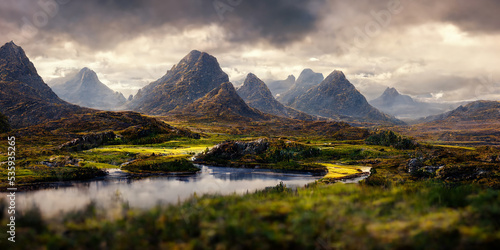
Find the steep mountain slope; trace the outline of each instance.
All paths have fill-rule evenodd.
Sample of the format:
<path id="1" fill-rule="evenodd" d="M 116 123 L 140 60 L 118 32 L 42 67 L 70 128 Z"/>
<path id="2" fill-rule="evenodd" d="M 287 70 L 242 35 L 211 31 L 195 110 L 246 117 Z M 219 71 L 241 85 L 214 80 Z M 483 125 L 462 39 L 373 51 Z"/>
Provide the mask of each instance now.
<path id="1" fill-rule="evenodd" d="M 434 103 L 422 102 L 414 101 L 410 96 L 401 94 L 394 88 L 387 88 L 381 96 L 369 102 L 373 106 L 386 113 L 397 117 L 397 118 L 410 120 L 411 119 L 415 119 L 432 115 L 440 114 L 453 109 L 457 107 L 460 104 L 444 103 Z"/>
<path id="2" fill-rule="evenodd" d="M 278 101 L 286 105 L 290 106 L 291 104 L 298 96 L 303 94 L 312 87 L 317 85 L 321 83 L 324 79 L 323 74 L 314 72 L 310 69 L 304 69 L 295 83 L 289 90 L 282 94 L 278 97 Z"/>
<path id="3" fill-rule="evenodd" d="M 259 110 L 266 113 L 284 117 L 305 120 L 314 120 L 314 117 L 304 113 L 285 106 L 276 100 L 273 96 L 271 92 L 263 81 L 253 74 L 249 73 L 242 87 L 237 90 L 238 95 L 251 107 Z"/>
<path id="4" fill-rule="evenodd" d="M 95 72 L 87 68 L 84 68 L 75 75 L 68 77 L 64 81 L 63 83 L 51 86 L 54 92 L 62 99 L 68 102 L 82 106 L 104 110 L 115 110 L 124 105 L 127 100 L 121 93 L 113 91 L 99 80 Z"/>
<path id="5" fill-rule="evenodd" d="M 364 96 L 349 82 L 341 71 L 334 71 L 319 85 L 311 88 L 304 94 L 297 97 L 290 107 L 292 107 L 310 114 L 349 121 L 366 122 L 380 124 L 403 124 L 402 122 L 381 112 L 369 105 Z"/>
<path id="6" fill-rule="evenodd" d="M 152 115 L 164 115 L 177 108 L 185 107 L 205 95 L 225 82 L 230 82 L 227 74 L 223 72 L 218 63 L 216 58 L 206 53 L 193 50 L 168 72 L 165 76 L 143 88 L 134 98 L 128 107 L 133 110 Z"/>
<path id="7" fill-rule="evenodd" d="M 248 106 L 245 102 L 237 93 L 233 85 L 229 82 L 225 82 L 217 87 L 201 98 L 184 108 L 180 107 L 176 108 L 172 113 L 174 114 L 191 117 L 213 119 L 224 121 L 240 121 L 263 120 L 268 120 L 272 118 L 272 116 L 261 112 Z"/>
<path id="8" fill-rule="evenodd" d="M 270 82 L 268 85 L 269 90 L 271 91 L 274 96 L 280 95 L 292 88 L 292 87 L 295 83 L 296 79 L 295 76 L 291 75 L 289 75 L 287 79 L 283 80 L 275 81 Z"/>
<path id="9" fill-rule="evenodd" d="M 85 113 L 93 111 L 68 103 L 60 99 L 42 79 L 38 74 L 33 64 L 26 55 L 23 49 L 12 42 L 9 42 L 0 48 L 0 109 L 9 119 L 13 128 L 19 128 L 42 123 L 49 120 L 53 120 L 68 116 L 77 113 Z"/>

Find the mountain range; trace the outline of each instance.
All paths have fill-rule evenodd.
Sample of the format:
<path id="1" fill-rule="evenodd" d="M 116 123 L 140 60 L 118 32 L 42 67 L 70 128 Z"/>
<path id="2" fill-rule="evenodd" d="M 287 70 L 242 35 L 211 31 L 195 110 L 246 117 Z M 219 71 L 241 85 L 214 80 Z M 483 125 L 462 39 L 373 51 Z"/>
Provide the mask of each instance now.
<path id="1" fill-rule="evenodd" d="M 403 122 L 395 118 L 385 114 L 370 105 L 365 98 L 346 78 L 343 72 L 335 70 L 325 79 L 318 85 L 311 88 L 305 93 L 297 96 L 291 104 L 292 107 L 310 114 L 321 116 L 334 119 L 355 122 L 368 122 L 378 124 L 404 124 Z"/>
<path id="2" fill-rule="evenodd" d="M 411 97 L 407 95 L 403 95 L 398 92 L 395 88 L 390 88 L 388 87 L 381 96 L 373 100 L 369 101 L 370 104 L 377 108 L 381 111 L 407 121 L 415 120 L 419 118 L 440 114 L 451 110 L 459 106 L 459 103 L 440 103 L 420 102 L 416 101 Z"/>
<path id="3" fill-rule="evenodd" d="M 291 87 L 291 88 L 282 94 L 279 95 L 277 99 L 282 103 L 286 105 L 290 106 L 295 99 L 295 98 L 304 93 L 312 87 L 317 85 L 323 81 L 324 77 L 322 73 L 316 73 L 310 69 L 304 69 L 301 73 L 298 78 L 295 82 Z"/>
<path id="4" fill-rule="evenodd" d="M 282 104 L 273 97 L 273 95 L 265 83 L 255 75 L 251 73 L 249 73 L 246 78 L 244 84 L 237 91 L 238 95 L 251 107 L 255 108 L 263 112 L 283 117 L 304 120 L 315 120 L 314 117 L 303 112 L 298 111 Z"/>
<path id="5" fill-rule="evenodd" d="M 57 96 L 38 74 L 33 64 L 26 55 L 23 49 L 12 42 L 4 44 L 0 49 L 0 111 L 9 118 L 10 123 L 13 128 L 19 128 L 42 123 L 47 121 L 69 116 L 76 113 L 84 113 L 93 112 L 92 110 L 73 105 L 64 101 Z"/>
<path id="6" fill-rule="evenodd" d="M 62 99 L 66 101 L 80 106 L 104 110 L 117 110 L 126 103 L 127 99 L 120 93 L 114 91 L 100 81 L 96 73 L 88 68 L 83 68 L 78 73 L 67 76 L 62 79 L 57 79 L 58 83 L 52 84 L 49 82 L 53 91 Z"/>

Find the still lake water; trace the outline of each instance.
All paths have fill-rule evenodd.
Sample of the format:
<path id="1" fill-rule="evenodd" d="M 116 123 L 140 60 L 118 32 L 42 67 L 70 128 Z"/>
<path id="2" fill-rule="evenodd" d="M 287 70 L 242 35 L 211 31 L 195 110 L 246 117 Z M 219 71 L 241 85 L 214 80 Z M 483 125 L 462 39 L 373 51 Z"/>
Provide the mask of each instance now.
<path id="1" fill-rule="evenodd" d="M 170 204 L 187 199 L 195 193 L 199 195 L 208 194 L 242 194 L 276 186 L 282 181 L 288 187 L 302 187 L 323 177 L 305 173 L 285 173 L 262 169 L 245 169 L 207 166 L 199 166 L 203 169 L 195 175 L 183 176 L 158 176 L 135 180 L 127 178 L 127 175 L 118 169 L 109 169 L 109 175 L 102 179 L 83 182 L 66 182 L 54 188 L 17 193 L 17 207 L 21 212 L 34 205 L 39 208 L 44 216 L 51 217 L 65 212 L 82 209 L 94 200 L 99 209 L 107 209 L 116 206 L 117 202 L 127 202 L 131 208 L 150 208 L 158 204 Z"/>

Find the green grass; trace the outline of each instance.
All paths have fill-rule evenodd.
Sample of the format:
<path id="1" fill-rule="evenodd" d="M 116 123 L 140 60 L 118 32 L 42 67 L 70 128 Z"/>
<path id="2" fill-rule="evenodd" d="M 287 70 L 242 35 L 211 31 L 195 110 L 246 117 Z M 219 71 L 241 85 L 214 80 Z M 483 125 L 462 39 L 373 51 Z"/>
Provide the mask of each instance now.
<path id="1" fill-rule="evenodd" d="M 364 168 L 366 171 L 366 167 L 350 166 L 341 165 L 328 163 L 320 163 L 320 165 L 327 167 L 328 171 L 328 172 L 323 178 L 329 180 L 327 179 L 332 179 L 332 180 L 344 178 L 348 176 L 356 175 L 362 173 Z"/>
<path id="2" fill-rule="evenodd" d="M 341 184 L 327 185 L 320 184 L 292 191 L 284 186 L 248 195 L 209 195 L 192 198 L 179 204 L 156 207 L 145 211 L 130 209 L 125 205 L 112 216 L 105 211 L 97 209 L 98 204 L 91 204 L 84 210 L 61 215 L 62 219 L 52 220 L 42 219 L 35 210 L 20 215 L 17 230 L 23 233 L 23 240 L 13 244 L 1 240 L 0 245 L 1 249 L 31 249 L 44 246 L 50 249 L 71 248 L 99 249 L 104 245 L 108 249 L 308 249 L 496 249 L 500 240 L 500 191 L 469 186 L 456 187 L 437 182 L 424 182 L 388 188 Z"/>

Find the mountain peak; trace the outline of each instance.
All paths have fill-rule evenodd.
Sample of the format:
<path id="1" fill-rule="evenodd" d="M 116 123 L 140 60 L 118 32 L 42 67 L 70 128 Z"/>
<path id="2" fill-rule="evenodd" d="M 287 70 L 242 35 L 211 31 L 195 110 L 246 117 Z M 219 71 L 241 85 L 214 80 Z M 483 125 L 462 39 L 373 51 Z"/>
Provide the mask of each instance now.
<path id="1" fill-rule="evenodd" d="M 26 63 L 26 61 L 29 61 L 23 49 L 15 44 L 13 41 L 12 41 L 5 44 L 1 47 L 0 48 L 0 59 L 2 59 L 10 62 L 11 63 Z"/>
<path id="2" fill-rule="evenodd" d="M 77 78 L 80 78 L 83 83 L 92 82 L 98 82 L 99 80 L 97 74 L 92 70 L 86 67 L 82 68 L 84 69 L 81 69 L 77 76 Z"/>
<path id="3" fill-rule="evenodd" d="M 129 105 L 130 109 L 149 114 L 162 115 L 167 113 L 179 107 L 184 107 L 190 104 L 194 101 L 202 97 L 225 82 L 229 82 L 229 78 L 227 74 L 223 72 L 216 58 L 208 53 L 193 50 L 187 55 L 161 78 L 145 87 L 141 90 L 141 95 L 137 95 Z"/>
<path id="4" fill-rule="evenodd" d="M 332 78 L 338 80 L 336 79 L 341 80 L 346 80 L 346 78 L 343 72 L 338 70 L 334 70 L 327 78 Z"/>
<path id="5" fill-rule="evenodd" d="M 383 95 L 386 96 L 399 96 L 400 94 L 394 87 L 390 88 L 392 87 L 386 87 L 388 88 L 384 91 Z"/>
<path id="6" fill-rule="evenodd" d="M 324 79 L 323 73 L 316 73 L 310 69 L 304 69 L 299 76 L 291 88 L 278 98 L 283 103 L 289 105 L 293 102 L 295 98 L 304 93 L 311 88 L 321 83 Z"/>

